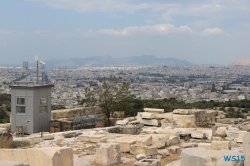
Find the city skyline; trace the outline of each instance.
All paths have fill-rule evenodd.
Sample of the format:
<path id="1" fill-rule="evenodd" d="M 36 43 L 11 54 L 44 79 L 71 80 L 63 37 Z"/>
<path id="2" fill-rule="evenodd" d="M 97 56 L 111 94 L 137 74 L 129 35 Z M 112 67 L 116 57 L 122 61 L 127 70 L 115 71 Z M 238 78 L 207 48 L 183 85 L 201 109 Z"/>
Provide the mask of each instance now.
<path id="1" fill-rule="evenodd" d="M 122 1 L 107 0 L 97 1 L 83 0 L 84 1 L 73 0 L 66 0 L 62 1 L 50 0 L 25 0 L 23 1 L 7 1 L 1 2 L 0 9 L 0 17 L 1 21 L 0 28 L 0 55 L 2 64 L 16 64 L 26 60 L 30 62 L 35 62 L 35 55 L 39 55 L 39 59 L 43 60 L 56 59 L 79 58 L 108 55 L 118 58 L 145 55 L 154 55 L 161 58 L 168 58 L 172 57 L 189 61 L 195 64 L 230 64 L 237 60 L 244 59 L 248 59 L 250 48 L 247 46 L 250 41 L 249 7 L 250 2 L 246 1 L 236 1 L 214 0 L 207 2 L 194 1 L 190 2 L 180 1 L 164 1 L 160 0 L 154 1 L 145 0 L 133 1 L 128 0 Z"/>

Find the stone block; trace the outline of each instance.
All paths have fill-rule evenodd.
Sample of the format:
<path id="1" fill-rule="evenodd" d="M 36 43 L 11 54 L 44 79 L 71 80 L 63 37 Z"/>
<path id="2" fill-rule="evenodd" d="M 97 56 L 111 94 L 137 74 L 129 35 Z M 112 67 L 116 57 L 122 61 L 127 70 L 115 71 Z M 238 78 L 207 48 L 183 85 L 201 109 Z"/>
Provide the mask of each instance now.
<path id="1" fill-rule="evenodd" d="M 211 144 L 211 149 L 214 150 L 230 150 L 231 149 L 231 145 L 230 141 L 212 141 Z"/>
<path id="2" fill-rule="evenodd" d="M 169 146 L 175 145 L 178 144 L 180 139 L 179 136 L 175 136 L 171 135 L 169 138 Z"/>
<path id="3" fill-rule="evenodd" d="M 141 114 L 141 118 L 144 119 L 154 119 L 155 118 L 155 114 L 153 113 L 146 112 L 142 112 Z"/>
<path id="4" fill-rule="evenodd" d="M 173 123 L 174 127 L 181 128 L 196 128 L 197 126 L 195 122 L 196 122 L 195 117 L 194 115 L 185 115 L 173 114 Z"/>
<path id="5" fill-rule="evenodd" d="M 80 135 L 76 138 L 80 141 L 85 142 L 93 142 L 95 143 L 104 142 L 108 139 L 107 138 L 106 136 L 101 134 L 92 135 L 86 134 L 82 134 L 84 135 Z"/>
<path id="6" fill-rule="evenodd" d="M 142 159 L 142 160 L 135 162 L 134 161 L 134 166 L 161 166 L 161 161 L 156 159 Z"/>
<path id="7" fill-rule="evenodd" d="M 243 165 L 243 162 L 228 162 L 224 161 L 224 156 L 240 156 L 244 155 L 242 153 L 229 150 L 219 150 L 221 151 L 202 149 L 204 148 L 186 148 L 185 150 L 184 148 L 181 154 L 181 162 L 180 166 L 234 166 Z"/>
<path id="8" fill-rule="evenodd" d="M 164 113 L 160 114 L 155 114 L 155 118 L 158 119 L 165 119 L 169 122 L 172 122 L 173 118 L 173 114 L 171 113 Z"/>
<path id="9" fill-rule="evenodd" d="M 242 143 L 243 141 L 243 139 L 244 135 L 248 132 L 246 131 L 239 131 L 239 136 L 237 141 L 238 143 Z"/>
<path id="10" fill-rule="evenodd" d="M 243 141 L 243 150 L 245 155 L 245 159 L 246 159 L 244 163 L 244 166 L 250 166 L 250 132 L 248 132 L 244 134 Z"/>
<path id="11" fill-rule="evenodd" d="M 45 140 L 53 140 L 54 139 L 54 135 L 52 134 L 45 134 L 47 135 L 43 135 L 42 139 Z"/>
<path id="12" fill-rule="evenodd" d="M 243 125 L 242 128 L 242 130 L 246 131 L 250 131 L 250 125 Z"/>
<path id="13" fill-rule="evenodd" d="M 211 149 L 211 143 L 198 143 L 198 148 Z"/>
<path id="14" fill-rule="evenodd" d="M 126 120 L 118 120 L 116 121 L 116 125 L 123 125 L 121 126 L 128 124 L 129 121 L 125 119 Z"/>
<path id="15" fill-rule="evenodd" d="M 143 146 L 147 146 L 152 145 L 152 136 L 150 135 L 151 136 L 146 136 L 140 140 L 138 142 L 137 140 L 137 145 Z"/>
<path id="16" fill-rule="evenodd" d="M 171 129 L 167 127 L 163 128 L 162 127 L 157 129 L 156 128 L 156 133 L 161 134 L 165 134 L 179 136 L 179 132 L 176 130 Z"/>
<path id="17" fill-rule="evenodd" d="M 191 132 L 191 137 L 194 138 L 202 139 L 206 138 L 206 134 L 202 131 L 196 130 L 198 131 Z"/>
<path id="18" fill-rule="evenodd" d="M 180 147 L 185 148 L 189 148 L 198 147 L 198 143 L 187 143 L 183 142 L 180 146 Z"/>
<path id="19" fill-rule="evenodd" d="M 96 148 L 95 163 L 98 164 L 107 166 L 120 164 L 121 163 L 120 148 L 119 144 L 115 143 L 99 143 Z"/>
<path id="20" fill-rule="evenodd" d="M 239 129 L 234 127 L 228 127 L 228 129 L 226 133 L 227 133 L 227 136 L 229 139 L 237 141 L 237 140 L 239 136 Z"/>
<path id="21" fill-rule="evenodd" d="M 166 158 L 164 157 L 169 156 L 169 150 L 167 149 L 158 149 L 158 154 L 162 155 L 162 158 Z"/>
<path id="22" fill-rule="evenodd" d="M 135 155 L 139 154 L 143 154 L 147 156 L 157 154 L 157 147 L 153 146 L 140 146 L 136 144 L 135 145 L 131 145 L 130 149 L 130 153 Z"/>
<path id="23" fill-rule="evenodd" d="M 169 135 L 163 134 L 153 134 L 152 137 L 152 145 L 158 148 L 162 148 L 166 146 L 166 145 L 169 141 Z"/>
<path id="24" fill-rule="evenodd" d="M 158 126 L 159 124 L 158 125 L 158 120 L 154 119 L 142 119 L 141 118 L 140 123 L 151 126 Z"/>
<path id="25" fill-rule="evenodd" d="M 190 114 L 190 110 L 186 109 L 175 109 L 174 111 L 173 109 L 173 114 L 185 115 L 189 115 Z"/>
<path id="26" fill-rule="evenodd" d="M 0 160 L 12 161 L 17 162 L 27 163 L 28 165 L 35 166 L 45 166 L 43 165 L 50 166 L 59 166 L 57 165 L 64 166 L 73 166 L 73 152 L 71 148 L 53 147 L 45 147 L 47 148 L 27 149 L 2 149 L 0 152 Z"/>
<path id="27" fill-rule="evenodd" d="M 170 153 L 174 154 L 181 153 L 182 149 L 178 146 L 171 146 L 167 148 L 170 152 Z"/>
<path id="28" fill-rule="evenodd" d="M 146 155 L 142 154 L 138 154 L 138 156 L 137 154 L 135 158 L 137 159 L 135 160 L 141 160 L 146 158 Z"/>
<path id="29" fill-rule="evenodd" d="M 121 138 L 116 138 L 115 141 L 117 143 L 120 145 L 120 152 L 129 152 L 130 150 L 130 146 L 134 144 L 136 144 L 136 143 L 138 139 L 139 138 L 133 137 L 119 137 Z"/>
<path id="30" fill-rule="evenodd" d="M 227 136 L 227 131 L 226 127 L 218 127 L 216 131 L 216 135 L 224 138 L 225 137 Z"/>
<path id="31" fill-rule="evenodd" d="M 155 113 L 164 113 L 164 109 L 160 109 L 150 108 L 144 108 L 145 113 L 146 112 Z"/>

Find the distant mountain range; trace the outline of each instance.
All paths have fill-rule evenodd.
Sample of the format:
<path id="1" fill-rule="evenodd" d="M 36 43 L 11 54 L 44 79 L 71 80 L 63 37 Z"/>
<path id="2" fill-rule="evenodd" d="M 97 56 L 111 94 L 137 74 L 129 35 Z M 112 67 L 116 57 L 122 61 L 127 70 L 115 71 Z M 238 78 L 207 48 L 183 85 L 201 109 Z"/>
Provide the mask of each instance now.
<path id="1" fill-rule="evenodd" d="M 66 68 L 87 67 L 93 67 L 114 66 L 188 66 L 193 65 L 192 63 L 185 60 L 182 60 L 174 58 L 159 58 L 153 55 L 144 55 L 140 56 L 136 56 L 121 58 L 117 58 L 110 56 L 98 56 L 94 57 L 78 58 L 60 59 L 62 60 L 53 59 L 49 60 L 46 61 L 46 68 L 54 68 L 59 67 Z"/>

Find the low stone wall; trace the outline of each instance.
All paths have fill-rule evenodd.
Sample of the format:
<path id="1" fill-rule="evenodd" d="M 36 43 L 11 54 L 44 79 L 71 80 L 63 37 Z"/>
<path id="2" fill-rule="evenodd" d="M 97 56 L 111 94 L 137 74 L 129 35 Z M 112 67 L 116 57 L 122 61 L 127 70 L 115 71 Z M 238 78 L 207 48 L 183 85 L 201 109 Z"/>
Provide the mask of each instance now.
<path id="1" fill-rule="evenodd" d="M 82 113 L 82 116 L 85 116 L 87 111 L 87 115 L 95 115 L 95 111 L 97 115 L 98 114 L 103 114 L 103 113 L 100 107 L 92 107 L 94 108 L 86 107 L 81 107 L 77 108 L 69 109 L 56 110 L 52 111 L 52 118 L 55 119 L 69 118 L 76 117 L 80 117 Z"/>
<path id="2" fill-rule="evenodd" d="M 27 149 L 1 149 L 0 152 L 0 160 L 9 161 L 11 161 L 25 163 L 32 166 L 73 166 L 73 153 L 72 148 L 51 147 L 45 147 L 47 148 Z"/>

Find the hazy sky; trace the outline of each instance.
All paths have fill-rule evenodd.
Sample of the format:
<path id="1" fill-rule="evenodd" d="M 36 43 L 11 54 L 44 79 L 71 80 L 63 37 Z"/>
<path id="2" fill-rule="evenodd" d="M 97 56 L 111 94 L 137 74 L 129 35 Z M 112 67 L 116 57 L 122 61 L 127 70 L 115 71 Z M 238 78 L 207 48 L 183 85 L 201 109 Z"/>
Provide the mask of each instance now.
<path id="1" fill-rule="evenodd" d="M 105 55 L 110 55 L 116 57 L 138 56 L 146 54 L 161 57 L 173 57 L 187 60 L 193 63 L 200 64 L 229 64 L 236 60 L 250 58 L 250 0 L 194 0 L 190 1 L 184 0 L 2 0 L 0 3 L 0 64 L 20 63 L 24 60 L 31 62 L 35 62 L 35 55 L 39 55 L 39 59 L 45 61 L 53 58 L 58 59 L 86 57 Z"/>

